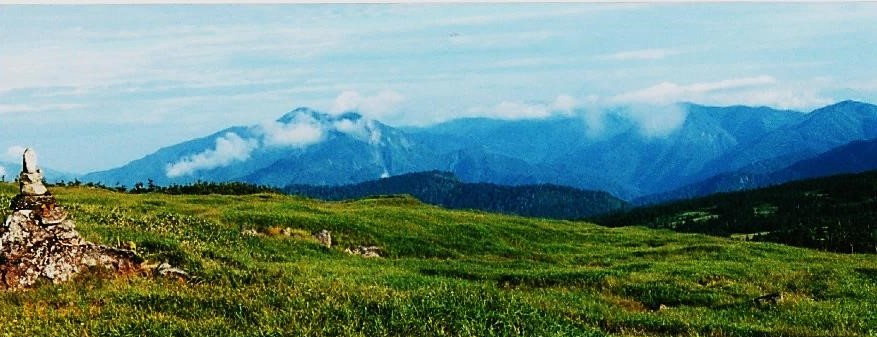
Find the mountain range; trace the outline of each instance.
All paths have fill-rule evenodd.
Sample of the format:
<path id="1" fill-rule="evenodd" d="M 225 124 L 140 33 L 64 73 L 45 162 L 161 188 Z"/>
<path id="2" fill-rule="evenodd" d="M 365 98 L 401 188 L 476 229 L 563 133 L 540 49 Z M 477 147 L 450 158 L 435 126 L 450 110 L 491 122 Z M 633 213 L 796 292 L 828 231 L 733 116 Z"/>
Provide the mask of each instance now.
<path id="1" fill-rule="evenodd" d="M 629 106 L 600 111 L 597 120 L 588 111 L 531 120 L 461 119 L 421 128 L 396 128 L 351 112 L 333 115 L 306 108 L 295 109 L 273 122 L 250 126 L 234 126 L 205 137 L 170 146 L 120 167 L 86 175 L 81 179 L 112 185 L 130 185 L 150 179 L 159 184 L 184 183 L 196 181 L 239 181 L 280 187 L 290 185 L 334 185 L 353 184 L 407 173 L 437 170 L 450 172 L 464 182 L 510 185 L 553 184 L 588 190 L 602 190 L 626 200 L 662 200 L 758 186 L 806 176 L 847 172 L 852 166 L 838 163 L 852 157 L 840 155 L 834 159 L 819 159 L 833 151 L 856 152 L 858 157 L 867 158 L 873 147 L 855 146 L 853 142 L 877 139 L 877 106 L 856 101 L 844 101 L 807 112 L 743 106 L 715 107 L 684 103 L 675 106 L 682 115 L 679 123 L 656 133 L 634 117 L 645 113 Z M 861 161 L 863 168 L 873 168 L 871 162 Z"/>
<path id="2" fill-rule="evenodd" d="M 720 174 L 700 182 L 684 186 L 669 192 L 643 197 L 633 200 L 634 204 L 642 205 L 659 203 L 667 201 L 704 196 L 719 192 L 735 191 L 779 184 L 803 179 L 830 176 L 839 174 L 858 173 L 868 171 L 877 168 L 877 139 L 861 141 L 854 141 L 813 157 L 799 161 L 778 170 L 765 172 L 761 170 L 741 170 Z"/>

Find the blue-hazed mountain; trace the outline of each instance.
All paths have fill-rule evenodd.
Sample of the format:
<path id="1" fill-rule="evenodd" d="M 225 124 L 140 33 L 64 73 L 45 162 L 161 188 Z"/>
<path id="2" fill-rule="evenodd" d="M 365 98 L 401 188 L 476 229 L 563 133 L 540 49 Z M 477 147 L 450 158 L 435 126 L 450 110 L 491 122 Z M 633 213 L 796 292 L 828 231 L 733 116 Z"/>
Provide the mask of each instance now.
<path id="1" fill-rule="evenodd" d="M 206 181 L 240 181 L 281 187 L 291 184 L 336 185 L 357 183 L 400 174 L 433 170 L 449 171 L 465 182 L 482 182 L 509 185 L 532 184 L 555 184 L 590 190 L 605 190 L 626 200 L 669 191 L 725 173 L 732 173 L 745 169 L 747 173 L 768 174 L 852 141 L 877 138 L 877 107 L 865 103 L 846 101 L 806 113 L 762 107 L 711 107 L 693 104 L 678 104 L 678 110 L 683 116 L 680 123 L 660 134 L 647 133 L 635 116 L 651 112 L 622 107 L 601 111 L 598 126 L 589 112 L 539 119 L 510 121 L 479 118 L 461 119 L 422 128 L 397 128 L 364 118 L 356 113 L 329 115 L 301 107 L 268 124 L 232 127 L 209 136 L 168 147 L 119 168 L 87 175 L 84 179 L 112 185 L 119 183 L 130 186 L 151 179 L 160 184 Z"/>
<path id="2" fill-rule="evenodd" d="M 630 112 L 623 108 L 607 112 L 598 133 L 591 130 L 582 118 L 574 117 L 559 117 L 541 120 L 501 121 L 482 119 L 458 120 L 419 130 L 418 136 L 445 139 L 466 148 L 478 148 L 484 152 L 519 158 L 539 168 L 529 182 L 543 182 L 567 185 L 587 189 L 602 189 L 625 198 L 668 189 L 689 182 L 709 165 L 726 153 L 755 140 L 759 137 L 788 125 L 802 122 L 807 115 L 800 112 L 740 106 L 728 107 L 709 107 L 692 104 L 681 104 L 687 115 L 683 124 L 666 136 L 652 136 L 645 134 L 633 120 L 624 117 Z"/>
<path id="3" fill-rule="evenodd" d="M 366 120 L 356 113 L 329 115 L 305 108 L 299 108 L 268 124 L 229 128 L 205 137 L 167 147 L 122 167 L 86 175 L 83 180 L 114 184 L 131 185 L 151 179 L 157 184 L 186 183 L 197 181 L 236 181 L 277 186 L 284 186 L 291 183 L 318 184 L 337 184 L 354 183 L 377 178 L 386 175 L 431 169 L 438 164 L 438 156 L 422 144 L 413 143 L 403 132 L 375 121 Z"/>
<path id="4" fill-rule="evenodd" d="M 586 191 L 564 186 L 543 184 L 533 185 L 505 186 L 485 183 L 463 183 L 450 172 L 430 171 L 406 174 L 350 185 L 330 186 L 291 185 L 282 189 L 287 193 L 328 200 L 355 199 L 370 196 L 400 194 L 409 194 L 427 203 L 454 209 L 473 209 L 535 217 L 562 219 L 577 219 L 606 213 L 618 210 L 627 206 L 626 202 L 602 191 Z"/>
<path id="5" fill-rule="evenodd" d="M 861 141 L 854 141 L 807 159 L 801 160 L 781 169 L 770 172 L 762 172 L 761 168 L 749 169 L 745 168 L 739 171 L 723 173 L 699 182 L 685 186 L 669 192 L 637 198 L 633 203 L 642 205 L 659 203 L 666 201 L 704 196 L 720 192 L 731 192 L 785 183 L 790 181 L 844 174 L 858 173 L 877 169 L 877 139 Z"/>
<path id="6" fill-rule="evenodd" d="M 877 138 L 877 106 L 853 101 L 845 101 L 821 108 L 806 115 L 805 119 L 797 123 L 787 125 L 771 132 L 766 133 L 749 143 L 726 153 L 700 173 L 698 177 L 704 178 L 713 176 L 717 173 L 738 171 L 745 168 L 747 172 L 766 173 L 780 169 L 800 160 L 807 159 L 834 148 L 856 140 L 864 140 Z M 758 167 L 751 167 L 758 162 Z"/>

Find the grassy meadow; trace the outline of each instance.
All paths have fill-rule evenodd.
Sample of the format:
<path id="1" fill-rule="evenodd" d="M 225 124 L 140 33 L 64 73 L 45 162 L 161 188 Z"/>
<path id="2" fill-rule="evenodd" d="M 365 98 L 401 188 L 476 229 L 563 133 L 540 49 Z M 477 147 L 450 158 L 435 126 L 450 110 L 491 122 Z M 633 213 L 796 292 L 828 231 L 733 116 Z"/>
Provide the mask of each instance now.
<path id="1" fill-rule="evenodd" d="M 88 240 L 111 246 L 132 241 L 143 258 L 180 267 L 197 277 L 189 282 L 137 274 L 117 276 L 94 270 L 65 285 L 44 284 L 27 291 L 0 293 L 0 336 L 670 336 L 877 336 L 877 258 L 873 255 L 843 255 L 766 243 L 756 243 L 638 227 L 606 228 L 582 222 L 540 220 L 470 211 L 451 211 L 423 204 L 410 197 L 371 198 L 346 202 L 325 202 L 274 194 L 240 196 L 136 195 L 82 187 L 56 187 L 51 189 L 76 222 L 79 233 Z M 383 257 L 370 259 L 343 253 L 345 246 L 374 245 L 383 247 Z M 330 229 L 336 246 L 327 249 L 305 234 Z M 18 187 L 4 182 L 0 187 L 3 218 L 11 212 L 5 209 Z M 785 298 L 777 304 L 755 305 L 753 298 L 780 291 Z M 281 227 L 296 229 L 293 236 L 279 235 Z M 243 230 L 255 230 L 265 235 L 242 235 Z"/>

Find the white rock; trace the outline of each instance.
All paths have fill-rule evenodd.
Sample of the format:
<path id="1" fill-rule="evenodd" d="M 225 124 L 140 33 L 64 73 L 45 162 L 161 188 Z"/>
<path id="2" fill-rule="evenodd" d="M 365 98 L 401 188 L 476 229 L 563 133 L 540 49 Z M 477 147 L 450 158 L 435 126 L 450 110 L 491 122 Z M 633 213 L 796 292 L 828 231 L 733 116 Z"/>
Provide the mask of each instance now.
<path id="1" fill-rule="evenodd" d="M 24 151 L 23 158 L 23 172 L 30 173 L 35 173 L 39 172 L 37 166 L 37 157 L 35 151 L 29 148 Z"/>

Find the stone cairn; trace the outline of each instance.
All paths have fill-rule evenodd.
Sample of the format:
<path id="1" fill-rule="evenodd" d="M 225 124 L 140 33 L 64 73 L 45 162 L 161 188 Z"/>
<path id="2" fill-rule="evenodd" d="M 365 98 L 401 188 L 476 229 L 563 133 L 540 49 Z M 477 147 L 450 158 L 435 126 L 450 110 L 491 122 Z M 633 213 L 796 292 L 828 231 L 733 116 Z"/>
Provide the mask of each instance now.
<path id="1" fill-rule="evenodd" d="M 55 198 L 42 182 L 43 176 L 36 163 L 36 155 L 32 149 L 26 149 L 23 155 L 23 169 L 19 176 L 20 193 L 12 199 L 11 206 L 12 213 L 0 229 L 0 289 L 14 290 L 31 287 L 41 280 L 57 283 L 68 281 L 77 274 L 91 267 L 108 269 L 116 272 L 125 273 L 137 271 L 143 261 L 133 251 L 97 245 L 83 240 L 75 230 L 75 223 L 67 218 L 67 214 L 62 207 L 57 205 Z"/>

